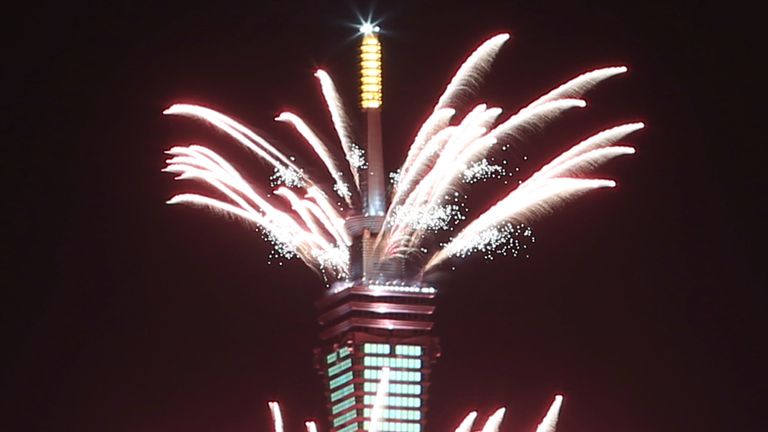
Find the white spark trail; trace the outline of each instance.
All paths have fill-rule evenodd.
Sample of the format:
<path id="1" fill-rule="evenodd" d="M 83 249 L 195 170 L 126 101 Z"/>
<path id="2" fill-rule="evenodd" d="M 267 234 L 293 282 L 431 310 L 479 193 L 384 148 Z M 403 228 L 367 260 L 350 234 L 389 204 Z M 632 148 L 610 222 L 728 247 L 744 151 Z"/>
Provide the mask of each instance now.
<path id="1" fill-rule="evenodd" d="M 456 154 L 476 139 L 483 135 L 486 131 L 485 127 L 494 121 L 501 111 L 497 108 L 487 109 L 486 104 L 480 104 L 467 114 L 443 146 L 434 165 L 409 195 L 403 205 L 404 209 L 398 209 L 399 212 L 413 212 L 424 215 L 430 214 L 439 215 L 439 212 L 431 212 L 428 206 L 424 205 L 432 195 L 433 185 L 439 181 L 439 177 L 453 160 Z M 393 224 L 391 220 L 392 215 L 390 211 L 385 218 L 385 224 L 391 224 L 392 239 L 409 238 L 405 245 L 395 245 L 411 248 L 414 242 L 420 239 L 421 235 L 403 234 L 405 229 L 412 233 L 423 231 L 403 224 L 411 218 L 401 218 Z M 393 246 L 391 242 L 387 246 L 387 254 L 400 254 L 396 248 L 393 253 Z"/>
<path id="2" fill-rule="evenodd" d="M 206 159 L 210 161 L 215 165 L 219 167 L 234 177 L 242 180 L 242 178 L 237 170 L 222 157 L 208 148 L 194 144 L 187 147 L 172 147 L 167 153 L 172 155 L 177 154 L 183 154 L 200 159 Z"/>
<path id="3" fill-rule="evenodd" d="M 291 169 L 300 173 L 301 171 L 289 158 L 279 151 L 266 140 L 249 129 L 231 118 L 214 110 L 201 106 L 186 104 L 174 104 L 163 112 L 165 115 L 179 115 L 198 118 L 203 120 L 217 127 L 228 134 L 240 143 L 279 170 L 286 170 Z"/>
<path id="4" fill-rule="evenodd" d="M 335 222 L 331 220 L 327 214 L 323 211 L 321 207 L 314 202 L 307 200 L 302 200 L 302 205 L 308 209 L 323 225 L 326 230 L 331 234 L 339 245 L 351 246 L 351 239 L 345 230 L 339 231 L 338 227 Z"/>
<path id="5" fill-rule="evenodd" d="M 536 432 L 555 432 L 558 420 L 559 413 L 563 400 L 563 395 L 556 395 L 554 400 L 548 411 L 545 416 L 537 427 Z"/>
<path id="6" fill-rule="evenodd" d="M 434 165 L 413 192 L 416 197 L 417 205 L 423 198 L 435 196 L 441 192 L 433 187 L 438 183 L 450 172 L 452 172 L 457 168 L 456 159 L 461 152 L 478 140 L 487 132 L 487 128 L 501 113 L 501 108 L 494 108 L 488 109 L 482 104 L 469 113 L 458 127 L 456 132 L 443 147 Z"/>
<path id="7" fill-rule="evenodd" d="M 315 422 L 313 421 L 306 421 L 305 424 L 307 431 L 308 432 L 318 432 L 318 430 Z"/>
<path id="8" fill-rule="evenodd" d="M 586 106 L 585 101 L 578 99 L 563 99 L 546 103 L 536 107 L 526 107 L 484 135 L 484 127 L 491 125 L 501 112 L 499 108 L 486 109 L 484 104 L 479 105 L 468 114 L 442 149 L 438 158 L 434 165 L 420 181 L 418 185 L 407 198 L 403 207 L 420 214 L 427 214 L 429 209 L 436 207 L 444 197 L 449 188 L 461 180 L 461 175 L 471 163 L 484 157 L 500 136 L 517 136 L 524 129 L 542 125 L 566 110 Z M 402 256 L 415 249 L 416 243 L 422 239 L 424 229 L 416 229 L 406 232 L 404 225 L 395 223 L 386 248 L 387 254 L 393 256 Z M 385 225 L 389 218 L 388 213 Z"/>
<path id="9" fill-rule="evenodd" d="M 177 204 L 184 204 L 205 207 L 214 211 L 222 212 L 223 214 L 239 218 L 247 222 L 253 223 L 265 229 L 274 243 L 276 248 L 288 248 L 282 251 L 287 254 L 292 252 L 310 267 L 314 267 L 314 260 L 307 254 L 299 252 L 294 245 L 285 243 L 276 237 L 277 232 L 270 229 L 268 224 L 264 224 L 263 219 L 242 209 L 225 202 L 208 197 L 196 194 L 179 194 L 168 200 L 167 203 L 172 205 Z"/>
<path id="10" fill-rule="evenodd" d="M 306 196 L 314 200 L 320 207 L 334 225 L 336 229 L 342 236 L 346 244 L 351 244 L 351 239 L 345 227 L 345 220 L 332 205 L 322 190 L 316 187 L 311 187 L 307 189 Z"/>
<path id="11" fill-rule="evenodd" d="M 594 168 L 617 156 L 634 154 L 636 151 L 633 147 L 615 146 L 590 151 L 570 159 L 544 172 L 537 173 L 538 175 L 534 180 L 549 178 L 574 176 Z"/>
<path id="12" fill-rule="evenodd" d="M 582 108 L 586 106 L 586 101 L 579 99 L 561 99 L 534 106 L 530 105 L 497 126 L 488 135 L 494 137 L 504 136 L 519 131 L 522 126 L 533 127 L 542 127 L 545 122 L 553 119 L 567 109 L 576 108 Z"/>
<path id="13" fill-rule="evenodd" d="M 167 204 L 183 204 L 181 203 L 209 207 L 213 209 L 228 213 L 259 225 L 263 227 L 263 219 L 240 208 L 225 202 L 197 194 L 178 194 L 168 199 Z"/>
<path id="14" fill-rule="evenodd" d="M 371 413 L 370 425 L 368 431 L 369 432 L 379 432 L 379 426 L 383 417 L 384 408 L 387 398 L 389 383 L 390 368 L 384 367 L 381 372 L 381 376 L 375 397 L 373 407 Z"/>
<path id="15" fill-rule="evenodd" d="M 455 119 L 457 111 L 466 112 L 464 104 L 477 88 L 499 51 L 511 35 L 504 33 L 487 39 L 465 59 L 447 85 L 430 114 L 419 128 L 393 181 L 392 199 L 371 251 L 374 261 L 423 255 L 427 260 L 419 275 L 452 256 L 463 256 L 480 251 L 490 254 L 517 254 L 523 237 L 533 238 L 530 228 L 515 225 L 541 216 L 565 201 L 592 189 L 615 186 L 612 180 L 585 178 L 594 168 L 616 157 L 635 153 L 634 147 L 616 144 L 625 136 L 644 127 L 643 123 L 628 123 L 597 133 L 560 154 L 476 218 L 438 248 L 427 247 L 428 234 L 453 229 L 466 218 L 463 187 L 480 179 L 513 175 L 506 169 L 507 159 L 496 164 L 490 156 L 500 144 L 504 150 L 569 110 L 586 106 L 582 96 L 600 82 L 628 71 L 625 66 L 604 67 L 581 74 L 560 85 L 505 119 L 499 120 L 502 109 L 479 104 L 459 119 Z M 210 149 L 196 145 L 170 148 L 165 171 L 176 173 L 179 180 L 195 179 L 226 197 L 221 199 L 194 194 L 179 194 L 167 201 L 207 207 L 257 225 L 264 230 L 265 236 L 287 257 L 297 256 L 320 272 L 332 271 L 336 278 L 348 277 L 352 239 L 347 227 L 350 216 L 361 213 L 345 176 L 361 191 L 361 171 L 365 166 L 364 152 L 355 144 L 351 126 L 335 84 L 327 72 L 319 68 L 315 73 L 337 137 L 349 165 L 350 173 L 335 160 L 325 143 L 299 116 L 286 111 L 274 120 L 289 123 L 311 147 L 333 179 L 333 189 L 344 199 L 338 200 L 311 180 L 294 162 L 265 139 L 234 119 L 209 108 L 188 104 L 174 104 L 163 112 L 168 115 L 179 115 L 203 120 L 227 135 L 273 167 L 272 186 L 277 188 L 274 195 L 285 200 L 276 206 L 254 187 L 226 160 Z"/>
<path id="16" fill-rule="evenodd" d="M 256 223 L 266 230 L 279 245 L 283 245 L 289 250 L 305 257 L 311 262 L 308 250 L 321 246 L 323 240 L 314 236 L 300 228 L 290 216 L 277 210 L 267 207 L 261 209 L 269 213 L 259 212 L 252 207 L 241 197 L 221 182 L 214 176 L 198 170 L 190 169 L 175 166 L 169 167 L 168 172 L 175 172 L 172 170 L 183 170 L 178 178 L 185 179 L 198 178 L 208 183 L 226 195 L 239 205 L 239 211 L 232 212 L 233 205 L 221 206 L 217 200 L 200 200 L 198 195 L 191 195 L 187 194 L 174 197 L 168 201 L 169 204 L 182 203 L 201 203 L 205 205 L 216 207 L 224 211 L 229 211 L 248 220 Z"/>
<path id="17" fill-rule="evenodd" d="M 495 36 L 489 39 L 482 44 L 465 60 L 456 73 L 439 99 L 437 104 L 435 110 L 446 108 L 465 93 L 471 93 L 478 84 L 481 79 L 490 68 L 492 62 L 501 47 L 510 37 L 509 33 L 504 33 Z"/>
<path id="18" fill-rule="evenodd" d="M 223 179 L 216 174 L 193 167 L 177 164 L 173 164 L 162 170 L 166 172 L 179 174 L 176 178 L 178 180 L 199 179 L 209 184 L 227 196 L 238 204 L 243 209 L 249 213 L 261 216 L 264 224 L 269 224 L 269 220 L 266 214 L 257 211 L 245 200 L 238 194 L 233 191 L 230 186 L 235 187 L 229 182 Z"/>
<path id="19" fill-rule="evenodd" d="M 190 148 L 174 147 L 167 153 L 177 155 L 167 161 L 168 164 L 164 171 L 178 174 L 177 180 L 198 179 L 210 185 L 225 195 L 237 205 L 232 205 L 211 198 L 194 195 L 177 196 L 171 199 L 169 203 L 181 203 L 202 205 L 228 213 L 254 223 L 265 229 L 269 236 L 278 244 L 280 249 L 290 253 L 295 253 L 308 263 L 320 263 L 322 268 L 330 268 L 338 275 L 347 274 L 348 252 L 343 237 L 334 232 L 336 229 L 316 204 L 299 198 L 287 188 L 281 188 L 276 194 L 287 198 L 310 231 L 303 229 L 291 215 L 277 209 L 245 182 L 234 168 L 214 152 L 198 145 L 195 149 Z M 314 221 L 315 216 L 337 241 L 337 245 L 331 245 L 325 237 L 325 233 Z"/>
<path id="20" fill-rule="evenodd" d="M 449 257 L 459 255 L 463 256 L 475 250 L 482 250 L 485 242 L 493 241 L 494 237 L 489 228 L 506 221 L 527 222 L 553 209 L 555 205 L 590 189 L 615 186 L 614 181 L 606 180 L 567 178 L 566 174 L 571 175 L 580 174 L 614 157 L 635 153 L 634 148 L 622 146 L 609 147 L 628 134 L 643 127 L 643 123 L 630 123 L 603 131 L 583 141 L 564 152 L 542 168 L 505 197 L 469 224 L 441 250 L 434 255 L 424 268 L 424 272 Z M 548 102 L 534 109 L 539 109 L 554 102 Z M 402 254 L 403 250 L 397 250 L 397 254 Z"/>
<path id="21" fill-rule="evenodd" d="M 166 161 L 167 167 L 162 171 L 181 173 L 188 167 L 210 172 L 217 176 L 218 179 L 240 190 L 248 190 L 250 187 L 234 168 L 222 159 L 221 162 L 200 150 L 206 148 L 197 146 L 200 149 L 193 149 L 194 145 L 188 148 L 174 147 L 165 153 L 177 155 Z M 214 155 L 218 157 L 215 153 L 211 152 Z"/>
<path id="22" fill-rule="evenodd" d="M 326 241 L 325 234 L 329 233 L 327 229 L 323 230 L 315 223 L 314 216 L 308 209 L 300 198 L 288 188 L 281 187 L 274 191 L 275 195 L 285 197 L 289 202 L 293 210 L 297 212 L 308 229 L 315 235 L 318 240 L 322 240 L 322 245 L 324 249 L 330 248 L 331 247 L 330 243 Z"/>
<path id="23" fill-rule="evenodd" d="M 243 207 L 247 209 L 252 209 L 239 195 L 234 193 L 228 186 L 234 187 L 236 190 L 244 195 L 263 212 L 266 218 L 279 221 L 284 224 L 292 228 L 300 229 L 293 219 L 283 212 L 276 209 L 241 179 L 230 176 L 224 176 L 220 173 L 202 170 L 191 166 L 187 166 L 179 164 L 171 164 L 163 171 L 180 174 L 177 179 L 182 180 L 192 178 L 198 178 L 210 184 L 228 196 Z"/>
<path id="24" fill-rule="evenodd" d="M 530 106 L 534 106 L 551 101 L 564 98 L 575 98 L 579 97 L 596 85 L 602 81 L 616 75 L 624 73 L 628 70 L 625 66 L 619 66 L 615 67 L 609 67 L 597 69 L 580 75 L 563 84 L 531 103 Z"/>
<path id="25" fill-rule="evenodd" d="M 643 128 L 644 124 L 640 122 L 635 123 L 630 123 L 614 127 L 600 132 L 574 146 L 554 159 L 546 165 L 538 172 L 534 176 L 542 176 L 563 163 L 591 150 L 607 147 L 617 142 L 629 134 Z"/>
<path id="26" fill-rule="evenodd" d="M 505 221 L 528 222 L 550 211 L 557 205 L 563 203 L 566 199 L 575 197 L 579 193 L 598 188 L 615 186 L 615 182 L 610 180 L 590 179 L 558 178 L 542 180 L 536 187 L 519 188 L 513 191 L 469 224 L 452 240 L 430 260 L 424 268 L 424 272 L 451 256 L 465 254 L 478 246 L 476 241 L 481 232 L 498 224 Z"/>
<path id="27" fill-rule="evenodd" d="M 445 158 L 444 164 L 440 166 L 436 164 L 434 169 L 435 177 L 439 182 L 430 193 L 432 200 L 431 205 L 445 193 L 449 187 L 460 179 L 463 172 L 472 162 L 482 159 L 488 152 L 501 136 L 515 136 L 523 129 L 532 125 L 543 126 L 544 122 L 549 121 L 564 111 L 572 108 L 585 107 L 585 101 L 576 99 L 564 99 L 544 104 L 538 107 L 522 110 L 495 128 L 485 136 L 469 142 L 455 158 L 450 154 L 446 156 L 446 151 L 440 156 Z"/>
<path id="28" fill-rule="evenodd" d="M 349 165 L 355 184 L 359 190 L 360 186 L 359 177 L 359 161 L 355 151 L 349 124 L 349 120 L 345 114 L 342 103 L 332 79 L 324 70 L 318 69 L 315 74 L 321 85 L 321 91 L 326 101 L 327 106 L 331 116 L 332 122 Z"/>
<path id="29" fill-rule="evenodd" d="M 283 420 L 280 408 L 278 402 L 269 402 L 268 404 L 273 418 L 274 428 L 274 432 L 284 432 Z"/>
<path id="30" fill-rule="evenodd" d="M 427 120 L 422 125 L 409 149 L 406 158 L 401 167 L 400 174 L 396 187 L 396 193 L 393 199 L 393 204 L 398 203 L 398 198 L 408 190 L 412 176 L 410 173 L 413 169 L 412 166 L 424 148 L 435 134 L 447 127 L 451 119 L 455 114 L 455 110 L 451 108 L 443 108 L 433 112 Z M 418 169 L 418 165 L 414 168 Z"/>
<path id="31" fill-rule="evenodd" d="M 478 414 L 476 411 L 471 411 L 465 418 L 461 423 L 455 430 L 455 432 L 471 432 L 471 429 L 476 419 Z"/>
<path id="32" fill-rule="evenodd" d="M 499 408 L 494 414 L 489 417 L 482 429 L 482 432 L 498 432 L 500 424 L 503 419 L 506 409 L 504 408 Z"/>
<path id="33" fill-rule="evenodd" d="M 426 172 L 424 177 L 421 178 L 419 183 L 409 195 L 406 200 L 406 205 L 422 197 L 426 188 L 424 180 L 438 168 L 443 165 L 456 153 L 465 145 L 473 139 L 481 135 L 485 132 L 483 125 L 493 121 L 500 113 L 499 109 L 488 110 L 485 104 L 478 105 L 463 118 L 459 125 L 446 130 L 450 130 L 450 135 L 446 137 L 445 141 L 438 141 L 434 143 L 436 148 L 424 149 L 431 153 L 429 156 L 435 155 L 434 165 Z M 421 161 L 420 165 L 425 165 L 425 161 Z"/>
<path id="34" fill-rule="evenodd" d="M 286 122 L 292 125 L 313 149 L 325 165 L 329 173 L 334 180 L 337 186 L 339 191 L 346 190 L 346 183 L 343 178 L 342 172 L 340 171 L 324 143 L 318 137 L 301 118 L 290 112 L 284 112 L 274 119 L 281 122 Z M 351 207 L 351 194 L 340 193 L 340 194 Z"/>
<path id="35" fill-rule="evenodd" d="M 386 216 L 385 221 L 390 218 L 392 210 L 399 207 L 403 199 L 411 199 L 412 193 L 404 193 L 410 190 L 411 186 L 417 178 L 419 178 L 428 172 L 430 166 L 438 156 L 438 152 L 452 136 L 458 127 L 452 126 L 448 126 L 441 130 L 431 138 L 419 154 L 413 164 L 413 166 L 405 175 L 401 175 L 400 179 L 401 189 L 398 190 L 390 205 Z"/>

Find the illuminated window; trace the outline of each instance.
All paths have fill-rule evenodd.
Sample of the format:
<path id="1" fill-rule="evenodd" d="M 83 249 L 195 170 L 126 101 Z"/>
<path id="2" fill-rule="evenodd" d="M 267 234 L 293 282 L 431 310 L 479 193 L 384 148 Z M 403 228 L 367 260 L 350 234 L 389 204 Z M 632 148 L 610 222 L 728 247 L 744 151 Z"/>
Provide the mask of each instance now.
<path id="1" fill-rule="evenodd" d="M 341 358 L 345 357 L 350 354 L 351 350 L 347 347 L 342 347 L 338 352 L 339 357 Z"/>
<path id="2" fill-rule="evenodd" d="M 395 349 L 396 355 L 409 356 L 422 356 L 422 347 L 418 345 L 396 345 Z"/>
<path id="3" fill-rule="evenodd" d="M 352 432 L 357 430 L 359 426 L 359 423 L 353 423 L 340 429 L 336 432 Z"/>
<path id="4" fill-rule="evenodd" d="M 390 381 L 399 381 L 416 382 L 420 382 L 422 378 L 421 372 L 412 371 L 392 370 L 389 375 Z M 363 378 L 367 380 L 372 380 L 379 381 L 381 378 L 382 371 L 379 369 L 365 369 L 363 372 Z"/>
<path id="5" fill-rule="evenodd" d="M 396 358 L 372 356 L 364 356 L 364 366 L 375 367 L 405 368 L 408 369 L 420 369 L 422 365 L 420 358 Z"/>
<path id="6" fill-rule="evenodd" d="M 349 384 L 349 385 L 332 393 L 331 394 L 331 401 L 333 402 L 344 397 L 349 395 L 349 394 L 353 393 L 354 389 L 354 388 L 353 384 Z"/>
<path id="7" fill-rule="evenodd" d="M 333 389 L 343 384 L 352 380 L 353 378 L 353 373 L 354 372 L 350 371 L 330 381 L 329 388 Z"/>
<path id="8" fill-rule="evenodd" d="M 337 360 L 337 355 L 335 352 L 328 355 L 327 354 L 326 360 L 328 364 L 330 364 Z"/>
<path id="9" fill-rule="evenodd" d="M 364 343 L 364 353 L 369 354 L 390 354 L 391 350 L 390 345 L 385 344 Z"/>
<path id="10" fill-rule="evenodd" d="M 421 427 L 420 423 L 393 422 L 380 422 L 378 430 L 382 432 L 421 432 Z M 367 421 L 363 423 L 364 430 L 369 430 L 371 422 Z"/>
<path id="11" fill-rule="evenodd" d="M 328 371 L 328 375 L 329 377 L 334 375 L 350 367 L 352 363 L 351 359 L 348 359 L 336 365 L 329 368 Z"/>
<path id="12" fill-rule="evenodd" d="M 420 421 L 421 419 L 421 411 L 417 410 L 405 409 L 384 409 L 382 414 L 385 419 Z M 364 417 L 371 418 L 372 408 L 365 408 L 363 414 Z"/>
<path id="13" fill-rule="evenodd" d="M 392 407 L 419 408 L 421 407 L 421 400 L 419 397 L 397 396 L 388 396 L 386 400 L 386 405 Z M 373 405 L 375 397 L 376 396 L 372 394 L 364 395 L 364 405 Z"/>
<path id="14" fill-rule="evenodd" d="M 333 420 L 333 423 L 334 427 L 338 426 L 347 422 L 355 418 L 357 415 L 356 411 L 353 410 L 338 417 Z"/>
<path id="15" fill-rule="evenodd" d="M 407 394 L 416 395 L 421 394 L 421 386 L 417 384 L 390 383 L 388 389 L 388 394 Z M 363 388 L 364 392 L 369 392 L 373 393 L 377 392 L 378 387 L 378 383 L 374 382 L 365 382 Z"/>
<path id="16" fill-rule="evenodd" d="M 355 400 L 353 396 L 337 404 L 332 407 L 332 414 L 334 415 L 348 408 L 353 406 L 355 404 Z"/>

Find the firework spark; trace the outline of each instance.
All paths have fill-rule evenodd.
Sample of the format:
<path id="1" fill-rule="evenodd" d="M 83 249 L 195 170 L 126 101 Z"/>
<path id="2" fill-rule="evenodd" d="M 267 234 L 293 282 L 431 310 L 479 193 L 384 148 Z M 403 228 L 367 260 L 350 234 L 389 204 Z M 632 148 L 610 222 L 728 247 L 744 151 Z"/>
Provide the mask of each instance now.
<path id="1" fill-rule="evenodd" d="M 563 401 L 563 396 L 557 395 L 548 410 L 546 414 L 537 427 L 536 432 L 556 432 L 556 428 L 559 414 Z M 386 387 L 383 373 L 382 378 L 378 385 L 378 389 L 372 408 L 372 418 L 368 432 L 378 432 L 377 426 L 379 418 L 385 407 L 386 395 Z M 499 408 L 489 417 L 480 432 L 498 432 L 500 426 L 506 412 L 506 408 Z M 268 404 L 273 420 L 273 426 L 274 432 L 284 432 L 283 420 L 280 407 L 277 402 L 269 402 Z M 470 432 L 479 414 L 475 411 L 471 411 L 463 420 L 454 432 Z M 308 432 L 318 432 L 315 421 L 306 421 L 305 426 Z"/>
<path id="2" fill-rule="evenodd" d="M 574 108 L 586 107 L 583 95 L 601 81 L 628 71 L 624 66 L 600 68 L 573 78 L 499 121 L 503 109 L 480 104 L 467 111 L 465 104 L 474 94 L 509 34 L 496 35 L 479 46 L 460 66 L 413 139 L 403 163 L 393 178 L 392 191 L 373 250 L 378 261 L 412 259 L 420 263 L 418 277 L 451 257 L 464 257 L 478 252 L 488 257 L 519 253 L 521 236 L 532 238 L 528 224 L 562 204 L 590 190 L 616 186 L 612 180 L 589 177 L 594 168 L 615 157 L 634 153 L 634 148 L 616 144 L 629 134 L 642 128 L 642 123 L 628 123 L 600 132 L 559 155 L 470 221 L 464 201 L 468 196 L 467 185 L 483 180 L 501 179 L 509 175 L 503 165 L 492 163 L 498 152 L 520 144 L 529 133 L 537 130 Z M 330 184 L 313 181 L 300 166 L 266 139 L 230 117 L 205 107 L 185 104 L 173 105 L 163 113 L 200 119 L 228 135 L 271 167 L 272 190 L 265 194 L 249 182 L 237 169 L 208 147 L 197 145 L 170 148 L 166 171 L 176 174 L 178 180 L 194 180 L 208 186 L 215 195 L 188 193 L 173 196 L 168 202 L 206 207 L 259 227 L 281 257 L 297 257 L 329 279 L 350 278 L 350 250 L 354 240 L 347 223 L 352 216 L 364 214 L 362 179 L 368 168 L 365 153 L 356 143 L 349 120 L 330 74 L 320 69 L 316 73 L 336 137 L 347 164 L 341 167 L 332 151 L 298 115 L 283 112 L 275 120 L 289 124 L 313 150 L 328 172 Z M 493 415 L 484 429 L 492 432 L 498 425 Z M 331 201 L 334 191 L 344 202 Z M 440 240 L 441 231 L 451 235 Z"/>

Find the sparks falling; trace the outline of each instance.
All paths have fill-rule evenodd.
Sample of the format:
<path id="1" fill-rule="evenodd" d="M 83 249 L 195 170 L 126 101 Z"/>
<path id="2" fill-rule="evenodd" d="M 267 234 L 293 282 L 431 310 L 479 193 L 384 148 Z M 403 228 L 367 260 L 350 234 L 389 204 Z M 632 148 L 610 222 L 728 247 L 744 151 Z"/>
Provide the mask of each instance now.
<path id="1" fill-rule="evenodd" d="M 517 144 L 530 130 L 539 130 L 563 114 L 587 106 L 582 96 L 601 81 L 628 71 L 622 66 L 596 69 L 573 78 L 508 116 L 501 108 L 480 104 L 468 108 L 465 103 L 471 99 L 509 35 L 505 33 L 486 40 L 463 62 L 412 141 L 404 161 L 394 176 L 384 209 L 378 209 L 369 194 L 374 174 L 383 180 L 382 173 L 372 171 L 366 146 L 358 146 L 340 97 L 330 75 L 322 69 L 315 72 L 335 134 L 334 142 L 326 142 L 297 114 L 284 112 L 274 119 L 290 126 L 326 169 L 326 178 L 317 181 L 275 145 L 231 117 L 200 105 L 174 104 L 163 113 L 188 117 L 208 123 L 268 165 L 271 184 L 260 187 L 250 181 L 214 150 L 200 145 L 171 147 L 165 171 L 176 174 L 178 180 L 193 180 L 205 185 L 213 194 L 184 193 L 172 197 L 167 203 L 202 206 L 254 225 L 275 248 L 272 255 L 287 258 L 297 257 L 328 280 L 343 280 L 352 278 L 350 252 L 353 241 L 347 222 L 355 216 L 384 216 L 371 248 L 376 262 L 406 261 L 419 267 L 411 277 L 418 278 L 453 257 L 463 258 L 478 252 L 488 258 L 499 255 L 518 255 L 525 244 L 524 237 L 532 238 L 529 224 L 569 200 L 594 189 L 615 187 L 614 180 L 590 178 L 593 169 L 613 158 L 634 153 L 634 148 L 617 144 L 629 134 L 643 127 L 642 123 L 623 124 L 595 134 L 562 153 L 470 220 L 464 201 L 471 192 L 469 184 L 508 177 L 506 167 L 494 162 L 497 153 Z M 366 33 L 361 48 L 361 103 L 364 109 L 379 109 L 382 105 L 381 48 L 375 33 Z M 341 162 L 333 155 L 338 147 L 344 156 Z"/>
<path id="2" fill-rule="evenodd" d="M 369 427 L 365 429 L 370 432 L 379 432 L 379 428 L 385 407 L 388 392 L 390 368 L 383 367 L 380 380 L 376 387 L 376 394 L 372 405 L 366 407 L 371 409 L 372 413 Z M 535 432 L 556 432 L 556 428 L 560 409 L 563 402 L 563 395 L 556 395 L 554 400 L 544 417 L 538 426 Z M 498 432 L 500 426 L 506 412 L 506 408 L 498 408 L 486 421 L 480 432 Z M 268 402 L 269 408 L 272 416 L 274 432 L 284 432 L 284 422 L 279 402 Z M 469 412 L 454 432 L 471 432 L 478 415 L 476 411 Z M 318 432 L 315 421 L 305 421 L 306 432 Z"/>
<path id="3" fill-rule="evenodd" d="M 557 395 L 544 417 L 537 427 L 536 432 L 556 432 L 556 428 L 560 409 L 563 401 L 563 396 Z M 498 432 L 504 416 L 506 412 L 506 408 L 499 408 L 487 419 L 480 432 Z M 280 407 L 277 402 L 269 402 L 269 406 L 272 416 L 274 432 L 284 432 L 284 428 L 282 415 Z M 472 411 L 466 416 L 455 430 L 455 432 L 471 432 L 479 414 L 475 411 Z M 383 409 L 384 396 L 380 398 L 377 393 L 376 401 L 372 407 L 372 411 L 380 413 Z M 318 429 L 314 421 L 306 421 L 305 426 L 308 432 L 318 432 Z M 374 432 L 378 432 L 378 416 L 375 421 L 372 419 L 369 431 Z"/>

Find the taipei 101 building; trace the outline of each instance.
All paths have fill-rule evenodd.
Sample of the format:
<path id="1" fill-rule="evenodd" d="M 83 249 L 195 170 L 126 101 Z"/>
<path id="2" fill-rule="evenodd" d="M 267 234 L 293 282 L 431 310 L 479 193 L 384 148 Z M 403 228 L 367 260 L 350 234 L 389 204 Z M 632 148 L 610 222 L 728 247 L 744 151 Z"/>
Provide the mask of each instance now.
<path id="1" fill-rule="evenodd" d="M 425 425 L 431 369 L 440 352 L 437 338 L 431 335 L 436 289 L 418 284 L 403 284 L 404 274 L 403 263 L 396 260 L 380 261 L 374 252 L 376 239 L 382 227 L 387 200 L 383 162 L 381 117 L 382 103 L 382 56 L 377 27 L 367 24 L 361 28 L 363 37 L 360 47 L 360 102 L 367 126 L 365 147 L 369 169 L 361 171 L 362 213 L 346 218 L 346 228 L 354 240 L 350 251 L 351 274 L 348 281 L 338 282 L 316 303 L 319 313 L 321 347 L 316 350 L 316 364 L 324 382 L 330 429 L 334 432 L 351 432 L 369 430 L 374 400 L 384 367 L 390 368 L 387 395 L 378 425 L 378 432 L 423 432 Z"/>

